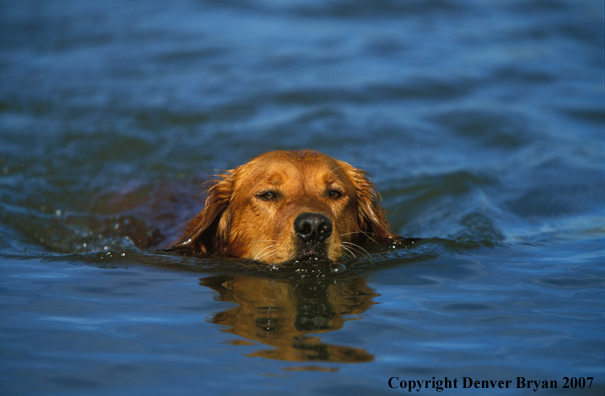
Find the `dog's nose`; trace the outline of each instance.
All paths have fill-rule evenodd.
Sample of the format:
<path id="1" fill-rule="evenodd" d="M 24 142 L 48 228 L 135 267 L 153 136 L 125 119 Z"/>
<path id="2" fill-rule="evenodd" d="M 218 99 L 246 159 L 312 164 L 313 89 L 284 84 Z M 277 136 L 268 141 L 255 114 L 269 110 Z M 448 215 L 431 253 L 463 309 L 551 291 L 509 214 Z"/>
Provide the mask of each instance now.
<path id="1" fill-rule="evenodd" d="M 332 231 L 332 224 L 329 218 L 322 214 L 316 213 L 303 213 L 296 218 L 294 224 L 294 229 L 297 236 L 305 242 L 324 242 L 330 235 Z"/>

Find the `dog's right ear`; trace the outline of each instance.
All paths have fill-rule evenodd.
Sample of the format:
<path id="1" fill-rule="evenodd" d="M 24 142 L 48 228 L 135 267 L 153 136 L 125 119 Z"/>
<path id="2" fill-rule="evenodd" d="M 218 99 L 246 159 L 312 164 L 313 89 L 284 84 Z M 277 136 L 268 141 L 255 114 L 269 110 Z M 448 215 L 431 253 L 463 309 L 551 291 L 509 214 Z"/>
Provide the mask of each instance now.
<path id="1" fill-rule="evenodd" d="M 208 190 L 204 209 L 188 223 L 187 228 L 180 241 L 171 247 L 172 249 L 185 250 L 207 253 L 216 253 L 221 251 L 225 246 L 230 221 L 227 209 L 232 196 L 233 191 L 232 172 L 229 172 L 219 175 L 220 179 L 216 180 Z"/>

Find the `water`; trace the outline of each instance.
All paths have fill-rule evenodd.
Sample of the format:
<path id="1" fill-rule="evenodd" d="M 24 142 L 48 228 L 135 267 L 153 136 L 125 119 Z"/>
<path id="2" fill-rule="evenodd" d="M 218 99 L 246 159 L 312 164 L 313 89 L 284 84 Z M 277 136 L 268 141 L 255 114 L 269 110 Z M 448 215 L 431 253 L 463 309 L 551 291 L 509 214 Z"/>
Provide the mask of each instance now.
<path id="1" fill-rule="evenodd" d="M 509 387 L 490 391 L 499 394 L 524 394 L 533 390 L 517 389 L 517 379 L 557 381 L 557 389 L 538 389 L 538 394 L 601 395 L 604 389 L 604 286 L 603 7 L 596 1 L 316 1 L 277 2 L 209 1 L 65 1 L 0 3 L 0 391 L 3 395 L 208 394 L 408 394 L 408 389 L 391 389 L 388 384 L 410 386 L 411 381 L 457 379 L 457 389 L 443 389 L 442 394 L 488 394 L 490 390 L 465 387 L 465 379 L 511 381 Z M 267 150 L 314 148 L 368 171 L 379 188 L 394 231 L 426 239 L 414 248 L 378 253 L 332 271 L 286 272 L 232 260 L 179 256 L 155 250 L 177 237 L 183 224 L 201 208 L 202 183 L 218 169 L 230 169 Z M 565 379 L 595 377 L 589 386 L 564 389 Z M 416 393 L 437 393 L 436 382 Z"/>

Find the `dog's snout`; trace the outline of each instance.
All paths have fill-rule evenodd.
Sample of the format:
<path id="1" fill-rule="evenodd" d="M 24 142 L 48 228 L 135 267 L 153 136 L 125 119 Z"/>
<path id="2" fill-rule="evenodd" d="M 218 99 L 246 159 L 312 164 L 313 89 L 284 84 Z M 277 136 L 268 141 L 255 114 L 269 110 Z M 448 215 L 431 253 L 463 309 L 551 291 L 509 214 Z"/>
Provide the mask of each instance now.
<path id="1" fill-rule="evenodd" d="M 294 224 L 294 229 L 297 236 L 305 242 L 324 242 L 330 235 L 332 231 L 332 223 L 329 218 L 322 214 L 316 213 L 303 213 L 296 218 Z"/>

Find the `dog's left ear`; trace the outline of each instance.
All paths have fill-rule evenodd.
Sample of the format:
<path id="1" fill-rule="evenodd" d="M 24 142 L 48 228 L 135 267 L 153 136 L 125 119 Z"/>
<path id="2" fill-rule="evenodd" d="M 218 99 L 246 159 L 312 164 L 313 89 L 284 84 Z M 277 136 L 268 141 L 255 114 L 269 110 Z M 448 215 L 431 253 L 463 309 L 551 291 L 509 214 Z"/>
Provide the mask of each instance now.
<path id="1" fill-rule="evenodd" d="M 348 171 L 354 182 L 357 190 L 357 200 L 358 222 L 362 232 L 370 234 L 369 238 L 371 238 L 378 243 L 391 243 L 405 240 L 405 238 L 391 231 L 389 223 L 386 218 L 386 214 L 379 202 L 380 198 L 379 194 L 373 184 L 369 179 L 365 171 L 351 167 Z"/>

